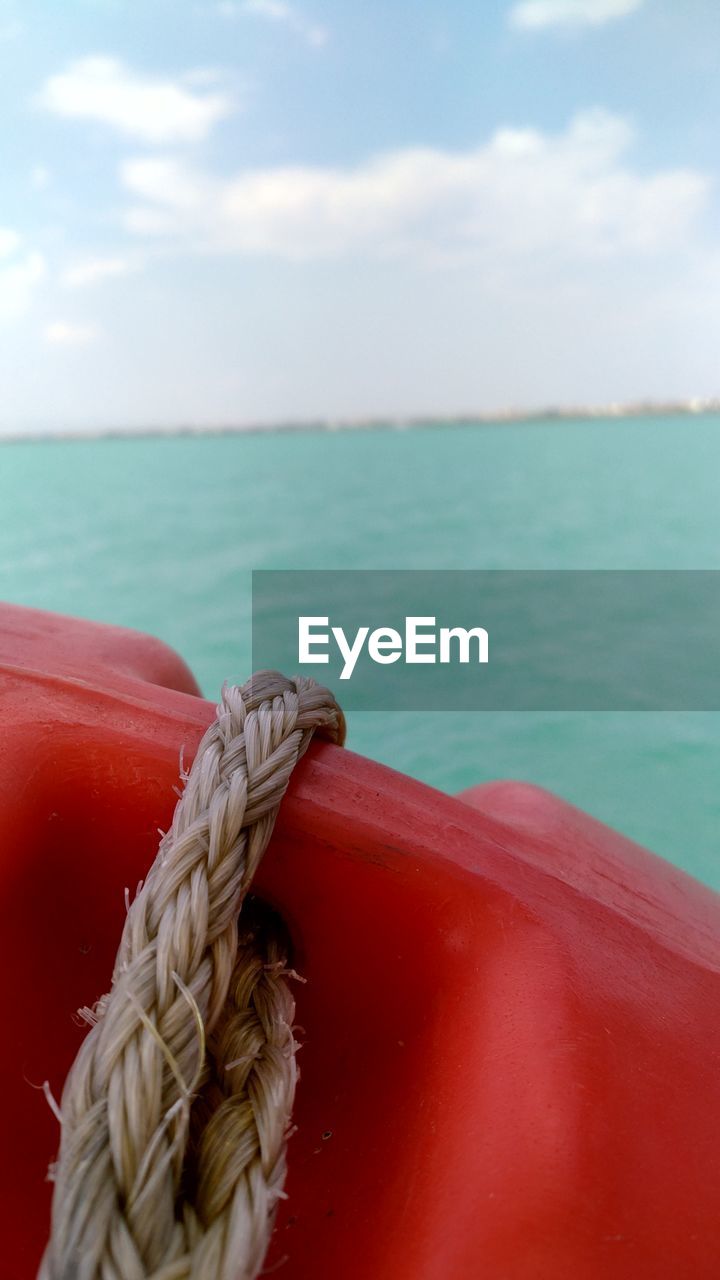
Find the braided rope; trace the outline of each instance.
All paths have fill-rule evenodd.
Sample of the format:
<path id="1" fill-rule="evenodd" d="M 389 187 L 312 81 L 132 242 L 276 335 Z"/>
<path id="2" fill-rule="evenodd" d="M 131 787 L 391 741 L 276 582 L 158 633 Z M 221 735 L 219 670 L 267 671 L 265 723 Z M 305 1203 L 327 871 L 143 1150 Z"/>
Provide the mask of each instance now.
<path id="1" fill-rule="evenodd" d="M 316 731 L 342 743 L 345 721 L 331 694 L 307 678 L 290 681 L 274 672 L 262 672 L 241 688 L 225 686 L 217 718 L 204 735 L 172 822 L 142 888 L 129 909 L 116 960 L 111 989 L 86 1016 L 95 1023 L 82 1045 L 63 1088 L 60 1152 L 55 1170 L 51 1236 L 40 1273 L 42 1280 L 253 1280 L 262 1265 L 285 1175 L 285 1144 L 296 1079 L 292 1025 L 295 1006 L 286 981 L 287 948 L 275 927 L 237 919 L 248 887 L 269 839 L 291 773 Z"/>

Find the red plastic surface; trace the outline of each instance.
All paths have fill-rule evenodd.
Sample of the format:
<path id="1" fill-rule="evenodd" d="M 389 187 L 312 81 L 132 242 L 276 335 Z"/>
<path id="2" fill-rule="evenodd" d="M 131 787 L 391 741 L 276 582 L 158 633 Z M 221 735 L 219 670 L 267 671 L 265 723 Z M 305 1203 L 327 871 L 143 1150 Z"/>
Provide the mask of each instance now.
<path id="1" fill-rule="evenodd" d="M 305 1042 L 287 1190 L 268 1262 L 287 1280 L 611 1280 L 716 1280 L 720 1266 L 720 898 L 688 877 L 550 795 L 519 784 L 492 784 L 454 800 L 348 752 L 317 743 L 295 773 L 256 888 L 283 913 L 292 930 L 297 968 L 309 979 L 296 993 Z M 33 1277 L 46 1234 L 50 1190 L 44 1176 L 57 1144 L 57 1126 L 38 1087 L 48 1078 L 56 1095 L 82 1035 L 72 1012 L 106 990 L 124 915 L 123 891 L 142 877 L 174 807 L 180 747 L 189 760 L 215 709 L 199 697 L 186 666 L 158 642 L 123 631 L 7 607 L 0 609 L 0 932 L 4 1050 L 0 1055 L 2 1275 L 21 1280 Z"/>

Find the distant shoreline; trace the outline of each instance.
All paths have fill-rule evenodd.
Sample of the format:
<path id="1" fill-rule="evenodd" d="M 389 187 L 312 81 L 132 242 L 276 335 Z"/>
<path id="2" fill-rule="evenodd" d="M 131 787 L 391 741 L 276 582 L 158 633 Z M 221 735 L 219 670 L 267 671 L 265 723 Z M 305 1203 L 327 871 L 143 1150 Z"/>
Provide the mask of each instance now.
<path id="1" fill-rule="evenodd" d="M 687 401 L 614 403 L 595 407 L 589 406 L 548 407 L 534 410 L 505 409 L 492 412 L 404 416 L 393 415 L 365 418 L 289 420 L 269 423 L 205 424 L 180 424 L 173 426 L 124 427 L 14 430 L 0 433 L 0 443 L 13 443 L 197 436 L 212 436 L 404 430 L 426 429 L 436 427 L 498 425 L 568 421 L 613 420 L 623 418 L 720 415 L 720 398 L 697 399 Z"/>

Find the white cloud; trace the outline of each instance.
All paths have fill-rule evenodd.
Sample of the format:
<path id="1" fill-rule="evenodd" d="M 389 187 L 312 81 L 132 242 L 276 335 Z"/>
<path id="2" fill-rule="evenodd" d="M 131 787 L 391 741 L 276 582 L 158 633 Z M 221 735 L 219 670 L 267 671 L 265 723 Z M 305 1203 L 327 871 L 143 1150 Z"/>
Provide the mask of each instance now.
<path id="1" fill-rule="evenodd" d="M 32 167 L 30 174 L 30 184 L 36 190 L 43 190 L 49 185 L 51 178 L 50 170 L 44 165 L 39 164 Z"/>
<path id="2" fill-rule="evenodd" d="M 199 249 L 274 256 L 298 261 L 350 254 L 386 257 L 411 254 L 430 261 L 477 260 L 504 269 L 516 262 L 553 271 L 559 264 L 622 255 L 648 255 L 684 246 L 704 205 L 709 184 L 704 174 L 691 170 L 670 169 L 640 174 L 625 161 L 634 137 L 626 121 L 600 110 L 578 115 L 563 132 L 553 135 L 530 129 L 501 129 L 476 150 L 455 153 L 426 148 L 402 149 L 348 169 L 297 167 L 247 171 L 227 180 L 200 171 L 170 157 L 126 161 L 121 170 L 122 183 L 138 202 L 126 214 L 127 227 L 136 234 L 172 236 Z"/>
<path id="3" fill-rule="evenodd" d="M 125 257 L 115 256 L 113 257 L 98 257 L 81 259 L 73 263 L 62 272 L 60 280 L 65 287 L 72 288 L 80 288 L 90 286 L 107 279 L 126 275 L 138 269 L 138 262 Z"/>
<path id="4" fill-rule="evenodd" d="M 319 48 L 327 44 L 329 37 L 329 33 L 326 27 L 312 22 L 294 6 L 284 0 L 221 0 L 217 5 L 217 11 L 222 17 L 231 18 L 242 16 L 257 17 L 284 26 L 298 35 L 311 46 Z"/>
<path id="5" fill-rule="evenodd" d="M 41 254 L 30 249 L 22 250 L 22 239 L 19 234 L 9 228 L 0 228 L 0 303 L 0 321 L 12 320 L 24 313 L 30 305 L 36 288 L 45 275 L 45 261 Z"/>
<path id="6" fill-rule="evenodd" d="M 600 26 L 633 13 L 643 5 L 644 0 L 522 0 L 511 8 L 509 18 L 511 25 L 521 29 L 534 30 L 556 27 Z"/>
<path id="7" fill-rule="evenodd" d="M 93 326 L 61 321 L 56 321 L 47 325 L 44 331 L 44 335 L 47 342 L 52 345 L 77 347 L 88 345 L 95 341 L 98 336 L 98 332 Z"/>
<path id="8" fill-rule="evenodd" d="M 0 227 L 0 258 L 4 258 L 15 252 L 21 243 L 21 238 L 18 233 L 9 228 Z"/>
<path id="9" fill-rule="evenodd" d="M 63 71 L 50 77 L 43 86 L 37 100 L 41 107 L 60 117 L 100 122 L 124 134 L 150 144 L 167 144 L 199 141 L 206 137 L 212 127 L 235 110 L 235 101 L 229 94 L 218 89 L 199 92 L 190 75 L 176 80 L 137 74 L 116 58 L 96 55 L 75 60 Z M 203 70 L 203 86 L 208 84 L 208 72 Z"/>

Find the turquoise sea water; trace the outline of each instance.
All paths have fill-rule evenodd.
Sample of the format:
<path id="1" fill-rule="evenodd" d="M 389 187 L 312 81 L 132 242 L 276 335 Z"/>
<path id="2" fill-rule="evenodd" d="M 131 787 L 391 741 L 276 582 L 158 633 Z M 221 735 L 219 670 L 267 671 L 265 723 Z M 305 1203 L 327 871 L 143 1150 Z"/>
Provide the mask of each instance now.
<path id="1" fill-rule="evenodd" d="M 419 430 L 23 442 L 0 445 L 0 599 L 144 629 L 167 640 L 188 659 L 208 697 L 215 697 L 224 678 L 245 679 L 250 665 L 250 569 L 260 568 L 720 568 L 720 417 L 436 426 Z M 518 777 L 547 786 L 716 886 L 720 886 L 720 714 L 711 713 L 515 713 L 435 714 L 363 713 L 351 719 L 348 745 L 450 792 L 489 778 Z"/>

